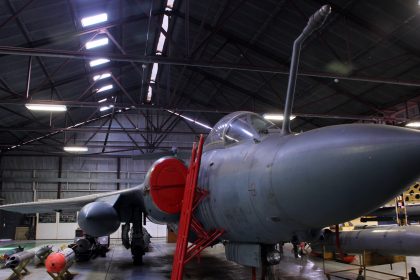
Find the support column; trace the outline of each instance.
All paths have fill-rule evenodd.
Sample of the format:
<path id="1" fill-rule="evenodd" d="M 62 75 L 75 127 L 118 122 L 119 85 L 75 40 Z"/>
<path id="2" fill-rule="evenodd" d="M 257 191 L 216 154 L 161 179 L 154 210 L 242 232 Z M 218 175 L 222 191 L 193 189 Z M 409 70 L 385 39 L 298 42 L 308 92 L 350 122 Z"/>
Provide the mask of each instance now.
<path id="1" fill-rule="evenodd" d="M 1 177 L 0 184 L 0 205 L 2 205 L 4 203 L 2 199 L 3 199 L 2 195 L 3 187 L 3 171 L 2 156 L 0 156 L 0 179 Z"/>
<path id="2" fill-rule="evenodd" d="M 120 190 L 120 183 L 119 181 L 121 177 L 121 159 L 119 156 L 117 159 L 117 181 L 118 179 L 117 186 L 117 190 Z"/>
<path id="3" fill-rule="evenodd" d="M 57 188 L 57 199 L 61 199 L 62 181 L 61 183 L 62 173 L 62 161 L 63 159 L 60 155 L 59 159 L 58 168 L 58 178 L 59 180 Z"/>

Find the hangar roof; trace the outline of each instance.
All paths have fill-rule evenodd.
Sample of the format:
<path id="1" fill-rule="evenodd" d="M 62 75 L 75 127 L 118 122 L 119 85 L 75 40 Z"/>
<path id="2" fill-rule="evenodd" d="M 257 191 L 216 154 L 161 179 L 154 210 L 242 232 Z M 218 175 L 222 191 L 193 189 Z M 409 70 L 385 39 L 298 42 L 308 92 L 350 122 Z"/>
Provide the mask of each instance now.
<path id="1" fill-rule="evenodd" d="M 121 0 L 117 1 L 97 0 L 88 1 L 78 0 L 5 0 L 0 3 L 0 145 L 3 154 L 63 154 L 62 148 L 67 142 L 79 143 L 82 136 L 86 145 L 97 154 L 128 155 L 146 151 L 151 151 L 163 145 L 163 139 L 174 134 L 185 134 L 189 140 L 201 132 L 208 133 L 208 129 L 189 121 L 193 120 L 211 126 L 228 113 L 242 110 L 263 113 L 282 112 L 284 104 L 292 44 L 306 24 L 308 17 L 325 3 L 331 5 L 332 13 L 323 27 L 308 39 L 303 47 L 293 112 L 297 117 L 292 123 L 292 130 L 299 131 L 334 124 L 359 121 L 368 122 L 384 122 L 400 125 L 418 116 L 420 37 L 418 32 L 420 7 L 417 0 L 400 1 L 390 0 L 377 2 L 356 0 L 321 1 L 251 0 L 217 1 L 165 0 Z M 59 113 L 33 112 L 24 107 L 28 103 L 49 103 L 67 105 L 67 111 Z M 84 27 L 80 19 L 107 12 L 107 21 Z M 85 43 L 108 37 L 108 45 L 87 50 Z M 97 58 L 106 58 L 111 61 L 98 66 L 91 66 L 89 62 Z M 92 77 L 105 73 L 111 74 L 95 81 Z M 190 120 L 182 119 L 183 127 L 179 125 L 180 114 Z M 99 90 L 111 84 L 111 89 Z M 100 132 L 102 139 L 94 138 Z M 128 147 L 122 153 L 121 147 Z M 115 134 L 113 140 L 108 137 Z"/>

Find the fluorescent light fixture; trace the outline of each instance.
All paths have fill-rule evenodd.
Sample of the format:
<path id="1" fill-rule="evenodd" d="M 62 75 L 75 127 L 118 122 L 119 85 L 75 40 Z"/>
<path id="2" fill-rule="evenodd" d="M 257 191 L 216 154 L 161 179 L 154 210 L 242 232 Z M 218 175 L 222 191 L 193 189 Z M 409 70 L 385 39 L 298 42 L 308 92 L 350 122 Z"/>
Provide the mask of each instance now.
<path id="1" fill-rule="evenodd" d="M 95 81 L 105 79 L 111 77 L 111 74 L 109 72 L 105 72 L 107 73 L 98 74 L 94 76 L 93 75 L 93 80 Z"/>
<path id="2" fill-rule="evenodd" d="M 284 117 L 284 115 L 282 114 L 264 114 L 263 117 L 268 120 L 279 121 L 283 121 Z M 296 116 L 292 115 L 290 116 L 290 120 L 292 120 L 296 118 Z"/>
<path id="3" fill-rule="evenodd" d="M 46 104 L 39 104 L 27 103 L 25 106 L 30 110 L 38 111 L 42 111 L 59 112 L 63 112 L 67 110 L 67 107 L 64 105 Z"/>
<path id="4" fill-rule="evenodd" d="M 107 21 L 108 19 L 107 13 L 103 13 L 92 16 L 86 17 L 81 19 L 81 23 L 83 27 L 85 27 L 93 25 Z"/>
<path id="5" fill-rule="evenodd" d="M 98 93 L 103 92 L 109 90 L 113 88 L 113 85 L 111 84 L 107 84 L 109 85 L 106 85 L 100 88 L 96 91 Z"/>
<path id="6" fill-rule="evenodd" d="M 100 59 L 96 59 L 89 62 L 89 64 L 92 68 L 93 67 L 106 63 L 110 62 L 110 60 L 108 59 L 102 58 L 98 58 Z"/>
<path id="7" fill-rule="evenodd" d="M 108 98 L 105 98 L 100 100 L 99 99 L 98 103 L 102 103 L 108 100 L 106 99 Z"/>
<path id="8" fill-rule="evenodd" d="M 420 121 L 412 121 L 414 122 L 410 122 L 405 125 L 406 127 L 415 128 L 420 128 Z"/>
<path id="9" fill-rule="evenodd" d="M 85 45 L 86 49 L 90 49 L 102 46 L 107 45 L 109 42 L 108 38 L 100 38 L 100 39 L 88 41 Z"/>
<path id="10" fill-rule="evenodd" d="M 65 150 L 63 151 L 76 153 L 81 152 L 87 152 L 88 150 L 89 149 L 85 146 L 65 146 L 63 149 Z"/>

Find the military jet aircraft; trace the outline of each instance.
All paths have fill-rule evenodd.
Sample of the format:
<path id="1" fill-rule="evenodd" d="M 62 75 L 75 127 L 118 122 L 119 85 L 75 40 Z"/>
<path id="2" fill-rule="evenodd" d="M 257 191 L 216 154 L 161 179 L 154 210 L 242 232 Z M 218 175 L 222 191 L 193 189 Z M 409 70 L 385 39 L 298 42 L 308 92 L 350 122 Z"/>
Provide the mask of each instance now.
<path id="1" fill-rule="evenodd" d="M 221 228 L 226 230 L 220 240 L 225 240 L 228 253 L 246 244 L 249 254 L 252 250 L 269 252 L 276 243 L 290 241 L 310 241 L 318 238 L 323 227 L 349 220 L 374 210 L 397 195 L 418 178 L 420 167 L 420 132 L 403 128 L 380 125 L 354 124 L 325 127 L 298 134 L 281 135 L 281 129 L 257 114 L 249 112 L 236 112 L 223 117 L 214 127 L 208 136 L 204 146 L 198 185 L 209 192 L 208 197 L 196 208 L 196 216 L 206 229 Z M 141 258 L 143 245 L 141 230 L 142 213 L 153 221 L 174 225 L 178 222 L 187 169 L 182 161 L 173 157 L 165 157 L 155 162 L 149 170 L 144 183 L 134 188 L 107 193 L 52 201 L 23 203 L 0 206 L 2 210 L 24 213 L 79 210 L 78 223 L 87 234 L 94 236 L 104 236 L 116 231 L 122 222 L 131 223 L 138 234 L 131 242 L 134 259 Z M 232 260 L 251 266 L 259 264 L 240 260 L 231 255 Z"/>
<path id="2" fill-rule="evenodd" d="M 274 246 L 279 243 L 318 240 L 324 227 L 353 219 L 374 210 L 397 195 L 418 178 L 420 171 L 420 132 L 398 127 L 368 124 L 350 124 L 325 127 L 297 134 L 287 131 L 296 77 L 299 48 L 305 38 L 322 25 L 330 11 L 327 5 L 311 17 L 307 26 L 295 42 L 284 120 L 282 129 L 257 114 L 250 112 L 236 112 L 223 117 L 213 128 L 205 141 L 198 181 L 199 187 L 209 193 L 195 210 L 195 215 L 206 230 L 219 229 L 225 230 L 218 240 L 224 242 L 228 259 L 247 266 L 258 267 L 266 263 L 276 263 L 278 259 Z M 145 244 L 142 228 L 142 217 L 147 217 L 153 221 L 167 224 L 175 229 L 179 219 L 187 173 L 187 167 L 182 161 L 174 157 L 165 157 L 156 161 L 149 170 L 142 185 L 129 189 L 54 201 L 23 203 L 0 206 L 2 210 L 26 213 L 72 210 L 79 210 L 78 223 L 85 233 L 92 236 L 105 236 L 117 230 L 121 223 L 125 223 L 123 230 L 123 243 L 130 248 L 135 262 L 140 262 L 144 252 Z M 128 241 L 128 230 L 132 223 L 133 239 Z"/>

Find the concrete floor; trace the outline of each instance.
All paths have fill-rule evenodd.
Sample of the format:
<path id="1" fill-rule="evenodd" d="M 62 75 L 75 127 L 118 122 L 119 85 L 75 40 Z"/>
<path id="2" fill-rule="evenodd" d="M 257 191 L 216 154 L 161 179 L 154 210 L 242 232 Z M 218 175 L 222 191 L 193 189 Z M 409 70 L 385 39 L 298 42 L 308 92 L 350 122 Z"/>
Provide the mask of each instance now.
<path id="1" fill-rule="evenodd" d="M 144 265 L 139 267 L 132 265 L 130 252 L 117 243 L 112 244 L 106 258 L 98 258 L 85 263 L 76 263 L 68 270 L 75 274 L 74 280 L 112 280 L 141 279 L 153 280 L 170 279 L 173 252 L 176 244 L 167 244 L 161 239 L 152 239 L 152 250 L 144 258 Z M 218 245 L 203 251 L 200 263 L 194 261 L 186 266 L 184 279 L 251 279 L 251 270 L 236 264 L 225 259 L 223 245 Z M 286 245 L 284 250 L 285 254 L 281 263 L 271 270 L 272 279 L 297 279 L 305 280 L 314 279 L 327 279 L 323 271 L 323 264 L 321 259 L 313 258 L 306 258 L 302 260 L 297 260 L 293 258 L 290 248 Z M 51 279 L 43 267 L 35 268 L 33 264 L 29 264 L 28 268 L 31 273 L 23 278 L 29 280 L 42 280 Z M 378 270 L 401 275 L 405 275 L 405 263 L 395 264 L 393 271 L 387 266 L 374 267 Z M 326 271 L 341 270 L 350 267 L 336 262 L 326 262 Z M 38 241 L 22 244 L 28 249 L 45 244 L 52 244 L 52 242 Z M 408 258 L 408 267 L 415 266 L 420 270 L 420 258 Z M 0 279 L 6 279 L 12 272 L 8 269 L 0 269 Z M 378 274 L 369 273 L 367 279 L 391 279 Z M 354 272 L 350 273 L 348 279 L 356 279 L 357 266 Z M 17 244 L 3 243 L 0 247 L 12 247 Z M 330 279 L 339 279 L 335 276 Z"/>

